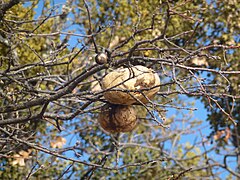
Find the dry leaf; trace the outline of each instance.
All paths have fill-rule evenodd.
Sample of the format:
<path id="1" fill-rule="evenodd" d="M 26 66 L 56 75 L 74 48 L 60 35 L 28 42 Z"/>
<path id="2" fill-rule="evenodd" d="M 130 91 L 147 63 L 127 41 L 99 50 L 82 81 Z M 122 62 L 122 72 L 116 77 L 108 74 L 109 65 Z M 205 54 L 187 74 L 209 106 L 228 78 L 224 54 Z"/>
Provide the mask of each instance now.
<path id="1" fill-rule="evenodd" d="M 95 93 L 100 92 L 102 89 L 99 82 L 97 81 L 95 81 L 91 83 L 91 91 Z"/>
<path id="2" fill-rule="evenodd" d="M 231 137 L 231 132 L 229 128 L 227 127 L 225 130 L 217 131 L 215 135 L 213 136 L 214 140 L 220 140 L 218 139 L 223 138 L 223 140 L 227 143 L 229 138 Z"/>
<path id="3" fill-rule="evenodd" d="M 115 36 L 113 40 L 111 42 L 109 46 L 109 49 L 111 49 L 117 45 L 118 45 L 118 44 L 120 40 L 119 36 Z"/>
<path id="4" fill-rule="evenodd" d="M 225 136 L 224 140 L 227 144 L 229 138 L 231 137 L 231 132 L 229 128 L 227 127 L 225 130 Z"/>
<path id="5" fill-rule="evenodd" d="M 216 134 L 213 136 L 214 140 L 218 140 L 219 139 L 217 135 Z"/>
<path id="6" fill-rule="evenodd" d="M 14 166 L 17 165 L 21 166 L 25 166 L 25 159 L 28 159 L 30 154 L 32 151 L 30 148 L 28 151 L 21 151 L 17 154 L 13 155 L 14 160 L 13 160 L 11 164 Z"/>
<path id="7" fill-rule="evenodd" d="M 213 136 L 215 141 L 216 140 L 217 140 L 221 138 L 221 131 L 217 131 L 215 135 Z"/>
<path id="8" fill-rule="evenodd" d="M 126 40 L 126 37 L 123 37 L 115 36 L 113 40 L 111 41 L 109 45 L 109 49 L 111 49 L 115 47 L 120 43 Z"/>
<path id="9" fill-rule="evenodd" d="M 209 65 L 205 57 L 196 57 L 191 60 L 192 64 L 194 64 L 196 66 L 203 66 L 208 67 Z"/>
<path id="10" fill-rule="evenodd" d="M 50 146 L 53 148 L 62 148 L 66 142 L 66 139 L 60 136 L 57 136 L 55 140 L 51 142 L 50 141 Z"/>

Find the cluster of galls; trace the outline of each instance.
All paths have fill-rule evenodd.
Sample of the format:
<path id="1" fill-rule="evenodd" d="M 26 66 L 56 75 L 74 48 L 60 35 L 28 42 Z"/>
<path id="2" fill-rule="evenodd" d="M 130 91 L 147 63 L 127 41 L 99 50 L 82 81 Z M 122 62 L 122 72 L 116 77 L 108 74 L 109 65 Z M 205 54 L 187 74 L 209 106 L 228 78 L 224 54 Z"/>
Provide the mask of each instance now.
<path id="1" fill-rule="evenodd" d="M 156 95 L 160 88 L 160 80 L 158 74 L 153 71 L 153 70 L 143 66 L 140 65 L 129 68 L 120 68 L 113 71 L 108 74 L 102 79 L 101 84 L 102 89 L 107 91 L 103 93 L 104 97 L 109 103 L 103 106 L 99 115 L 98 120 L 102 128 L 111 133 L 118 132 L 127 132 L 131 131 L 136 127 L 137 123 L 137 118 L 135 110 L 132 104 L 145 104 Z M 102 58 L 105 59 L 104 55 L 100 56 L 99 54 L 98 61 Z"/>

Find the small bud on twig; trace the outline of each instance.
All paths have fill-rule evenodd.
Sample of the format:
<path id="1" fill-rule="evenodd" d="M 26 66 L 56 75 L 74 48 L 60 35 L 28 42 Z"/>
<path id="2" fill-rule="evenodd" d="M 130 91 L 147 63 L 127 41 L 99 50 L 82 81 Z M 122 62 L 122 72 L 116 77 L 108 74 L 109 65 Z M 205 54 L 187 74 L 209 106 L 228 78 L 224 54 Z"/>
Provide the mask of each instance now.
<path id="1" fill-rule="evenodd" d="M 96 55 L 95 59 L 96 63 L 102 65 L 102 64 L 106 64 L 108 61 L 108 57 L 106 53 L 101 53 L 97 55 Z"/>

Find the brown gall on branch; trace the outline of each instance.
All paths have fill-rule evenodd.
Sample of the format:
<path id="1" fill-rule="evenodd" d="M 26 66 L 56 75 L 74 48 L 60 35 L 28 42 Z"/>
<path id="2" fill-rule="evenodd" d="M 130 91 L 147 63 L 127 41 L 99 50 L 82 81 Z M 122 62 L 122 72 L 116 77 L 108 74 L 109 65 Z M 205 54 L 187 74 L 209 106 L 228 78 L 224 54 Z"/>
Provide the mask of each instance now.
<path id="1" fill-rule="evenodd" d="M 137 118 L 136 113 L 133 107 L 131 106 L 119 105 L 109 104 L 105 104 L 101 109 L 101 111 L 98 116 L 98 121 L 103 129 L 111 133 L 124 132 L 129 132 L 133 130 L 136 127 L 137 123 Z"/>

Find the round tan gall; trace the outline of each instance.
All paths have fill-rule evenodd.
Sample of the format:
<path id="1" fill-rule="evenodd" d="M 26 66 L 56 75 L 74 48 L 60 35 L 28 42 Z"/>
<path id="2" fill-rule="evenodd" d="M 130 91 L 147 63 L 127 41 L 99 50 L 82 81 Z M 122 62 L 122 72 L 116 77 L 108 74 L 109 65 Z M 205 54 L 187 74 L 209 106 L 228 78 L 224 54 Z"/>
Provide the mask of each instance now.
<path id="1" fill-rule="evenodd" d="M 107 104 L 102 107 L 98 117 L 98 121 L 103 129 L 111 133 L 124 132 L 129 132 L 133 130 L 136 127 L 137 123 L 137 118 L 136 113 L 133 107 L 132 106 L 120 105 L 113 105 Z"/>
<path id="2" fill-rule="evenodd" d="M 120 68 L 113 71 L 106 75 L 101 82 L 102 89 L 107 91 L 103 93 L 106 100 L 113 104 L 121 104 L 130 105 L 136 103 L 136 104 L 147 103 L 155 96 L 160 89 L 160 79 L 157 73 L 155 73 L 152 69 L 139 65 L 128 68 Z"/>

